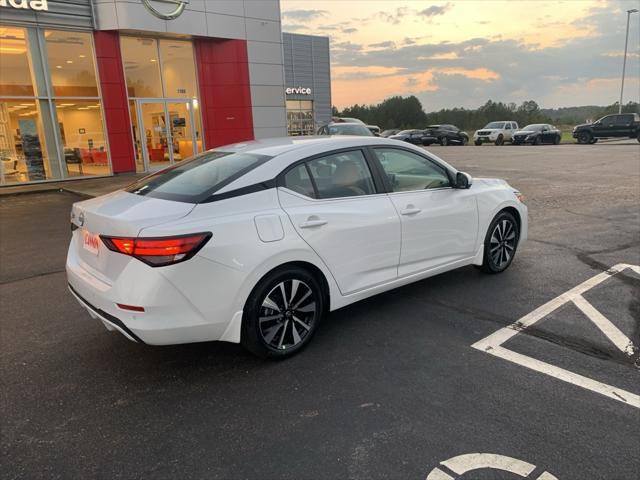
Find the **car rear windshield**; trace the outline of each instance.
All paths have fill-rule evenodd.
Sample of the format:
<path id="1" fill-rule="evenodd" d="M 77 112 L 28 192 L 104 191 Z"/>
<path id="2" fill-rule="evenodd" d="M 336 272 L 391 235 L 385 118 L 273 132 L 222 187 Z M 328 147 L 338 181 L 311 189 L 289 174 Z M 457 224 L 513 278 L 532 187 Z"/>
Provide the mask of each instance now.
<path id="1" fill-rule="evenodd" d="M 169 200 L 191 203 L 199 203 L 208 199 L 219 190 L 270 159 L 269 156 L 238 152 L 210 151 L 197 155 L 191 159 L 147 177 L 127 187 L 126 191 L 134 194 Z"/>
<path id="2" fill-rule="evenodd" d="M 369 129 L 363 125 L 357 124 L 348 124 L 344 123 L 327 127 L 330 135 L 345 135 L 368 136 L 373 136 Z"/>
<path id="3" fill-rule="evenodd" d="M 486 129 L 503 129 L 504 127 L 504 122 L 491 122 L 484 127 Z"/>

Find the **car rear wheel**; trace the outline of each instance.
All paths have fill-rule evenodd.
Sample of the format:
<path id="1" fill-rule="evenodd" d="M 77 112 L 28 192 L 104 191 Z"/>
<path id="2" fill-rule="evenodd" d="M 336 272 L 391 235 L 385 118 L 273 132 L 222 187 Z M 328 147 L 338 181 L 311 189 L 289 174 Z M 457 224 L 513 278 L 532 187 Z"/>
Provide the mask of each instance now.
<path id="1" fill-rule="evenodd" d="M 247 300 L 243 314 L 241 343 L 249 351 L 263 358 L 285 358 L 297 353 L 308 344 L 324 313 L 324 296 L 318 280 L 306 270 L 298 267 L 287 267 L 268 274 L 254 289 Z"/>
<path id="2" fill-rule="evenodd" d="M 512 262 L 515 255 L 518 244 L 520 234 L 517 222 L 512 214 L 506 211 L 501 211 L 494 219 L 491 223 L 486 235 L 484 245 L 484 256 L 483 263 L 480 268 L 487 273 L 500 273 L 506 270 Z"/>
<path id="3" fill-rule="evenodd" d="M 469 141 L 468 137 L 464 136 L 462 136 L 461 140 L 460 145 L 465 146 L 467 145 Z"/>
<path id="4" fill-rule="evenodd" d="M 498 146 L 500 146 L 504 144 L 504 138 L 502 134 L 500 134 L 495 141 L 495 145 Z"/>
<path id="5" fill-rule="evenodd" d="M 583 131 L 578 134 L 577 139 L 578 143 L 581 144 L 587 144 L 591 141 L 593 137 L 592 137 L 591 133 L 587 132 L 588 131 Z"/>
<path id="6" fill-rule="evenodd" d="M 448 137 L 445 136 L 440 138 L 440 142 L 441 146 L 447 146 L 449 142 Z"/>
<path id="7" fill-rule="evenodd" d="M 554 136 L 554 144 L 556 145 L 560 144 L 561 140 L 561 138 L 558 134 L 555 138 Z"/>

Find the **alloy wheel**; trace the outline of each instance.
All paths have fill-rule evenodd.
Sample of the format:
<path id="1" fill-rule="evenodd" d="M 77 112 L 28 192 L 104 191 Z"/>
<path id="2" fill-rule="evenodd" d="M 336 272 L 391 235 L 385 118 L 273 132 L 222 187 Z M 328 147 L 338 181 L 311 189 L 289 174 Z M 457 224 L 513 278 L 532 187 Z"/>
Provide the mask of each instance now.
<path id="1" fill-rule="evenodd" d="M 489 253 L 492 261 L 496 267 L 501 268 L 508 264 L 515 252 L 517 238 L 515 225 L 509 220 L 505 218 L 497 223 L 491 235 Z"/>
<path id="2" fill-rule="evenodd" d="M 264 297 L 259 310 L 258 319 L 260 335 L 265 344 L 271 348 L 282 351 L 293 348 L 302 342 L 311 330 L 316 319 L 317 307 L 317 300 L 313 291 L 305 282 L 295 279 L 281 281 Z"/>

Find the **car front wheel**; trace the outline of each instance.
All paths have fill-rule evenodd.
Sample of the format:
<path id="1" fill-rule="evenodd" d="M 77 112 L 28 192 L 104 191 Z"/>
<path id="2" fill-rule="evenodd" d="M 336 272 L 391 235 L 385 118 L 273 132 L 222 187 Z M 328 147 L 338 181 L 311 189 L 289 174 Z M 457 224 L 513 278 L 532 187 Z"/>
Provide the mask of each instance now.
<path id="1" fill-rule="evenodd" d="M 502 134 L 500 134 L 497 138 L 494 145 L 499 146 L 503 145 L 504 141 L 504 138 Z"/>
<path id="2" fill-rule="evenodd" d="M 483 263 L 480 268 L 487 273 L 500 273 L 506 270 L 512 262 L 515 255 L 518 244 L 520 234 L 518 224 L 512 214 L 504 210 L 498 214 L 491 223 L 486 235 L 484 245 L 484 256 Z"/>
<path id="3" fill-rule="evenodd" d="M 592 136 L 589 132 L 585 131 L 584 132 L 580 132 L 577 137 L 577 140 L 579 144 L 587 144 L 591 142 Z"/>
<path id="4" fill-rule="evenodd" d="M 318 280 L 306 270 L 298 267 L 286 267 L 270 273 L 255 287 L 247 300 L 243 314 L 241 342 L 246 349 L 262 358 L 285 358 L 297 353 L 308 344 L 324 313 L 324 296 Z"/>
<path id="5" fill-rule="evenodd" d="M 481 146 L 482 145 L 482 141 L 477 140 L 473 143 L 477 146 Z"/>
<path id="6" fill-rule="evenodd" d="M 449 142 L 447 137 L 445 136 L 443 137 L 441 137 L 440 142 L 441 146 L 447 146 Z"/>

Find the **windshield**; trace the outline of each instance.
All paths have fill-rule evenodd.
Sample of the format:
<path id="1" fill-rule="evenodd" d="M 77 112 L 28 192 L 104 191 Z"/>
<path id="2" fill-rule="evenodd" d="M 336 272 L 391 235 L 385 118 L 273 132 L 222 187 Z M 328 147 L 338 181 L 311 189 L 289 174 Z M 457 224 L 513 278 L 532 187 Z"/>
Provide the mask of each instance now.
<path id="1" fill-rule="evenodd" d="M 486 129 L 503 129 L 504 127 L 504 122 L 491 122 L 484 127 Z"/>
<path id="2" fill-rule="evenodd" d="M 222 188 L 272 157 L 247 153 L 238 153 L 218 151 L 208 151 L 200 154 L 179 164 L 142 179 L 126 188 L 126 191 L 134 194 L 169 200 L 191 203 L 200 203 Z"/>
<path id="3" fill-rule="evenodd" d="M 532 125 L 527 125 L 527 126 L 523 128 L 523 130 L 527 130 L 536 131 L 541 130 L 544 125 L 542 124 L 530 124 Z"/>
<path id="4" fill-rule="evenodd" d="M 328 129 L 330 135 L 345 135 L 368 136 L 373 136 L 370 130 L 363 125 L 357 124 L 339 124 L 337 125 L 329 126 Z"/>
<path id="5" fill-rule="evenodd" d="M 397 135 L 409 135 L 417 130 L 404 130 L 399 132 L 398 131 Z"/>

